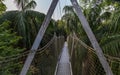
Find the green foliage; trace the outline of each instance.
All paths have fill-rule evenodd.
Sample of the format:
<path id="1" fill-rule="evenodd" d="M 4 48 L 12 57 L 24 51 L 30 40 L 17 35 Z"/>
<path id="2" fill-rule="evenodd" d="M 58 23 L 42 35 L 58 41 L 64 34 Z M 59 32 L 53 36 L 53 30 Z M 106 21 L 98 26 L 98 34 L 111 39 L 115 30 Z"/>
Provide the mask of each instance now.
<path id="1" fill-rule="evenodd" d="M 120 24 L 119 26 L 120 17 L 119 12 L 120 14 L 120 3 L 118 2 L 113 1 L 115 0 L 104 0 L 98 4 L 97 5 L 97 1 L 101 1 L 102 0 L 79 0 L 80 2 L 80 7 L 81 7 L 84 14 L 92 30 L 95 35 L 95 36 L 98 41 L 98 42 L 102 48 L 102 49 L 105 55 L 106 54 L 107 54 L 111 56 L 112 57 L 116 57 L 114 58 L 118 57 L 119 59 L 120 55 L 120 50 L 119 52 L 120 44 Z M 63 16 L 63 17 L 66 21 L 67 22 L 66 25 L 69 29 L 69 27 L 73 25 L 74 26 L 76 24 L 77 26 L 78 24 L 77 29 L 74 29 L 74 27 L 72 27 L 70 28 L 72 29 L 68 31 L 74 31 L 75 31 L 79 38 L 89 45 L 91 46 L 91 44 L 88 38 L 87 37 L 87 36 L 78 20 L 76 21 L 77 17 L 78 18 L 76 15 L 75 19 L 71 13 L 69 14 Z M 113 70 L 114 66 L 113 66 L 111 66 L 114 74 L 118 75 L 120 73 L 117 71 Z M 77 71 L 79 64 L 78 66 L 74 66 L 76 69 Z M 109 63 L 111 63 L 112 64 L 113 59 L 112 61 L 111 59 Z M 94 61 L 99 59 L 92 59 Z M 88 56 L 88 58 L 91 58 L 91 56 Z M 116 70 L 119 70 L 119 68 L 116 68 Z M 69 12 L 71 11 L 67 10 L 65 10 Z M 96 71 L 98 70 L 99 72 L 99 69 L 96 69 Z M 78 52 L 79 54 L 79 51 L 75 52 L 77 53 Z M 77 64 L 77 59 L 76 60 L 75 64 L 76 62 Z M 79 56 L 77 57 L 79 60 Z M 119 66 L 118 62 L 117 65 L 118 66 Z M 75 73 L 77 72 L 76 70 Z M 75 23 L 73 22 L 77 22 Z M 74 30 L 76 30 L 78 31 L 76 31 Z M 92 73 L 91 75 L 93 75 Z M 87 62 L 87 59 L 86 60 Z M 113 64 L 114 65 L 114 62 Z"/>
<path id="2" fill-rule="evenodd" d="M 7 21 L 0 25 L 0 50 L 1 50 L 1 52 L 0 55 L 2 56 L 3 55 L 3 57 L 6 56 L 8 54 L 9 55 L 9 54 L 11 55 L 21 51 L 22 50 L 18 48 L 17 47 L 15 48 L 15 46 L 17 46 L 18 43 L 21 38 L 20 36 L 16 36 L 16 33 L 14 32 L 14 33 L 12 33 L 12 29 L 9 28 L 9 22 Z M 15 50 L 13 51 L 13 50 Z M 3 51 L 3 52 L 2 52 Z M 2 54 L 3 53 L 3 54 Z"/>
<path id="3" fill-rule="evenodd" d="M 21 38 L 19 35 L 18 37 L 14 31 L 13 33 L 11 28 L 10 30 L 9 26 L 10 22 L 8 21 L 3 22 L 0 26 L 0 59 L 1 61 L 5 61 L 9 60 L 4 58 L 7 57 L 19 54 L 24 50 L 20 48 L 19 48 L 17 44 L 18 44 L 18 43 Z M 18 63 L 18 60 L 14 61 L 13 61 L 6 63 L 1 63 L 0 66 L 0 74 L 3 75 L 13 75 L 19 70 L 21 65 Z M 12 72 L 15 71 L 16 70 L 16 72 Z"/>
<path id="4" fill-rule="evenodd" d="M 62 35 L 67 36 L 66 33 L 66 29 L 65 31 L 66 27 L 65 22 L 61 20 L 58 20 L 56 24 L 55 31 L 57 35 L 58 36 Z"/>
<path id="5" fill-rule="evenodd" d="M 119 10 L 118 8 L 120 3 L 113 1 L 115 0 L 109 1 L 111 0 L 106 0 L 102 1 L 99 5 L 96 5 L 96 1 L 98 0 L 93 0 L 85 2 L 87 1 L 85 0 L 80 0 L 81 2 L 86 3 L 87 3 L 86 7 L 85 9 L 82 5 L 81 7 L 83 7 L 83 11 L 90 25 L 90 26 L 96 37 L 103 50 L 104 53 L 107 54 L 114 56 L 120 57 L 119 46 L 120 48 L 119 40 L 120 42 L 119 35 L 119 28 L 120 30 L 119 21 Z"/>
<path id="6" fill-rule="evenodd" d="M 17 32 L 17 34 L 23 37 L 21 43 L 22 43 L 21 46 L 26 47 L 28 49 L 30 49 L 35 38 L 37 34 L 39 29 L 41 26 L 45 16 L 44 14 L 36 11 L 31 10 L 28 10 L 24 11 L 8 11 L 4 13 L 1 17 L 0 21 L 1 23 L 5 20 L 7 20 L 11 21 L 11 23 L 10 27 L 14 29 L 13 30 Z M 48 36 L 52 36 L 54 31 L 54 22 L 55 22 L 53 19 L 50 23 L 49 27 L 48 27 L 46 35 Z M 50 38 L 49 39 L 50 41 Z"/>
<path id="7" fill-rule="evenodd" d="M 0 15 L 6 10 L 6 6 L 5 5 L 2 1 L 3 0 L 0 0 Z"/>
<path id="8" fill-rule="evenodd" d="M 11 56 L 12 54 L 14 54 L 14 53 L 19 54 L 19 52 L 22 50 L 15 48 L 14 47 L 16 47 L 17 41 L 20 39 L 20 41 L 18 42 L 19 43 L 20 47 L 26 47 L 26 49 L 30 49 L 31 48 L 31 46 L 33 44 L 33 42 L 38 32 L 39 28 L 41 27 L 42 22 L 43 22 L 45 15 L 39 12 L 36 11 L 33 11 L 33 10 L 28 10 L 28 9 L 33 8 L 36 6 L 36 3 L 33 0 L 15 0 L 17 2 L 17 5 L 20 10 L 16 10 L 16 11 L 8 11 L 3 14 L 2 14 L 2 16 L 0 17 L 0 24 L 2 24 L 2 22 L 4 22 L 5 20 L 9 20 L 11 22 L 9 26 L 10 28 L 13 28 L 13 29 L 11 29 L 8 32 L 17 32 L 12 35 L 16 34 L 23 37 L 23 38 L 20 38 L 20 37 L 19 38 L 17 36 L 16 37 L 12 39 L 11 43 L 10 44 L 11 49 L 8 50 L 12 50 Z M 1 70 L 1 73 L 0 74 L 2 74 L 2 75 L 11 75 L 11 74 L 13 75 L 15 74 L 18 75 L 18 71 L 20 72 L 21 64 L 19 63 L 19 61 L 15 61 L 7 64 L 7 65 L 5 64 L 6 67 L 5 68 Z M 41 67 L 38 67 L 38 66 L 44 66 L 42 67 L 42 70 L 44 70 L 44 67 L 46 67 L 46 64 L 48 63 L 48 65 L 47 66 L 54 66 L 55 67 L 55 64 L 51 65 L 54 62 L 55 63 L 54 61 L 56 57 L 53 57 L 53 54 L 52 53 L 49 54 L 50 57 L 46 57 L 46 55 L 43 55 L 44 57 L 41 57 L 41 58 L 35 58 L 35 60 L 37 60 L 37 62 L 40 62 L 38 60 L 44 60 L 42 63 L 38 63 L 38 66 L 32 67 L 32 72 L 29 72 L 28 75 L 34 74 L 34 72 L 37 72 L 33 70 L 33 69 L 36 69 L 37 68 L 39 69 L 40 68 L 41 69 Z M 53 37 L 53 35 L 55 31 L 55 26 L 54 25 L 55 24 L 55 21 L 54 20 L 51 20 L 50 24 L 45 34 L 44 38 L 44 37 L 40 46 L 42 47 L 44 45 L 51 39 L 51 37 Z M 49 70 L 49 72 L 43 71 L 42 72 L 44 72 L 44 74 L 48 74 L 52 72 L 52 74 L 51 75 L 53 75 L 54 69 L 52 69 L 52 71 L 51 71 L 51 67 L 48 67 L 48 69 L 47 68 L 45 70 Z M 45 59 L 49 59 L 50 61 L 53 61 L 53 62 L 51 62 L 49 63 L 49 62 L 47 62 L 48 60 L 45 60 Z M 12 50 L 12 47 L 11 44 L 13 45 L 15 45 L 15 46 L 13 46 L 14 49 Z M 13 51 L 13 50 L 17 49 L 16 51 Z M 24 61 L 21 59 L 21 62 Z M 10 64 L 14 64 L 14 65 L 10 65 Z M 14 42 L 12 43 L 12 41 Z M 5 72 L 3 72 L 5 70 Z M 15 38 L 17 38 L 15 39 Z M 4 48 L 6 48 L 4 47 Z M 13 53 L 13 52 L 15 52 Z M 31 71 L 31 69 L 30 70 Z M 6 37 L 7 38 L 7 37 Z M 10 37 L 9 38 L 10 38 Z M 15 44 L 16 43 L 16 44 Z M 9 52 L 10 53 L 10 52 Z M 7 54 L 7 53 L 6 54 Z M 6 55 L 5 55 L 6 56 Z M 37 55 L 38 56 L 38 55 Z M 12 67 L 11 67 L 12 66 Z M 41 71 L 40 71 L 41 72 Z"/>
<path id="9" fill-rule="evenodd" d="M 79 24 L 79 20 L 76 14 L 75 13 L 74 8 L 73 10 L 73 6 L 65 6 L 63 9 L 64 13 L 65 13 L 62 17 L 62 19 L 64 23 L 64 27 L 68 35 L 69 34 L 72 32 L 77 32 L 78 30 L 77 29 Z"/>
<path id="10" fill-rule="evenodd" d="M 41 20 L 45 19 L 44 18 L 43 16 L 45 15 L 38 12 L 30 10 L 28 9 L 35 8 L 36 6 L 36 2 L 33 0 L 15 0 L 15 2 L 17 6 L 20 10 L 12 11 L 4 12 L 6 13 L 2 14 L 0 23 L 5 22 L 3 21 L 7 20 L 11 21 L 11 26 L 9 27 L 13 28 L 13 30 L 17 32 L 17 34 L 23 37 L 21 46 L 25 47 L 29 49 L 30 49 L 32 43 L 38 31 L 38 28 L 41 26 L 38 26 L 38 22 L 36 24 L 36 20 L 37 20 L 37 22 L 39 18 L 41 23 Z"/>
<path id="11" fill-rule="evenodd" d="M 23 44 L 22 46 L 27 48 L 30 49 L 33 41 L 34 41 L 34 39 L 36 36 L 41 25 L 45 15 L 39 12 L 31 10 L 27 10 L 26 12 L 22 11 L 9 11 L 4 13 L 1 17 L 1 21 L 0 22 L 4 22 L 4 20 L 9 20 L 11 22 L 10 27 L 14 29 L 13 30 L 17 32 L 17 34 L 23 37 L 22 39 L 24 39 L 20 42 Z"/>
<path id="12" fill-rule="evenodd" d="M 33 0 L 15 0 L 16 3 L 18 8 L 22 10 L 23 11 L 25 11 L 32 8 L 34 9 L 36 6 L 37 5 L 35 1 Z"/>

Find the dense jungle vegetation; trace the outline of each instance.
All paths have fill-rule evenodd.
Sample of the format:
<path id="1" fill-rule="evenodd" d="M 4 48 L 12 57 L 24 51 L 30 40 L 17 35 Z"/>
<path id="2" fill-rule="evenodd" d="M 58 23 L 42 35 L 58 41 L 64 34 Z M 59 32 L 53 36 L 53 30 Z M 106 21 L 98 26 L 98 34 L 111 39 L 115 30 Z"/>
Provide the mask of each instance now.
<path id="1" fill-rule="evenodd" d="M 6 10 L 6 5 L 2 2 L 5 0 L 0 0 L 0 75 L 19 75 L 20 72 L 23 66 L 26 56 L 23 56 L 18 59 L 11 61 L 6 61 L 2 63 L 3 60 L 7 60 L 10 56 L 23 54 L 21 53 L 28 51 L 29 51 L 38 32 L 45 17 L 45 14 L 38 11 L 33 10 L 37 5 L 37 3 L 33 0 L 14 0 L 19 10 L 7 11 Z M 117 59 L 114 62 L 108 61 L 112 70 L 114 74 L 115 75 L 120 75 L 120 1 L 118 0 L 78 0 L 80 6 L 94 34 L 97 39 L 99 44 L 101 47 L 104 53 L 105 54 Z M 74 9 L 72 5 L 67 5 L 63 8 L 63 12 L 64 14 L 59 21 L 58 19 L 57 21 L 53 19 L 52 18 L 49 24 L 49 25 L 40 45 L 39 48 L 41 48 L 47 44 L 52 38 L 55 34 L 59 37 L 60 36 L 64 36 L 65 38 L 71 34 L 74 33 L 83 41 L 88 45 L 92 47 L 92 46 L 84 30 L 83 29 Z M 54 73 L 56 64 L 58 57 L 54 57 L 59 55 L 60 51 L 61 50 L 55 51 L 55 50 L 54 46 L 50 45 L 52 46 L 47 50 L 40 54 L 37 54 L 29 70 L 28 75 L 53 75 Z M 98 71 L 95 73 L 83 73 L 81 69 L 82 63 L 86 64 L 91 55 L 87 50 L 81 47 L 76 46 L 76 51 L 75 51 L 71 60 L 75 62 L 72 62 L 73 66 L 73 74 L 76 75 L 82 75 L 80 74 L 87 75 L 104 75 L 104 73 L 99 74 L 97 73 L 99 70 L 94 67 L 94 70 Z M 93 62 L 99 60 L 96 58 L 90 60 L 93 61 Z M 85 54 L 81 54 L 82 50 L 87 52 L 82 52 Z M 83 62 L 79 61 L 81 60 L 85 60 Z M 100 63 L 93 63 L 97 65 Z M 60 46 L 60 50 L 61 49 L 62 46 Z M 82 49 L 80 52 L 80 48 Z M 88 67 L 90 66 L 92 65 L 88 65 Z M 60 42 L 59 38 L 58 41 Z M 87 58 L 86 60 L 84 59 Z"/>

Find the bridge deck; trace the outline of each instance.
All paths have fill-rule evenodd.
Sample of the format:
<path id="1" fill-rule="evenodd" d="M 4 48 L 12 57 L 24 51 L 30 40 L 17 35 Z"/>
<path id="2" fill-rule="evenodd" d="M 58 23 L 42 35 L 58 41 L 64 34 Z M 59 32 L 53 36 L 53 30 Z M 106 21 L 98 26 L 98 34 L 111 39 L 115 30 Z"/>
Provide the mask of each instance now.
<path id="1" fill-rule="evenodd" d="M 71 63 L 69 59 L 71 58 L 69 56 L 67 43 L 66 41 L 63 47 L 63 48 L 59 62 L 57 64 L 55 75 L 72 75 Z"/>

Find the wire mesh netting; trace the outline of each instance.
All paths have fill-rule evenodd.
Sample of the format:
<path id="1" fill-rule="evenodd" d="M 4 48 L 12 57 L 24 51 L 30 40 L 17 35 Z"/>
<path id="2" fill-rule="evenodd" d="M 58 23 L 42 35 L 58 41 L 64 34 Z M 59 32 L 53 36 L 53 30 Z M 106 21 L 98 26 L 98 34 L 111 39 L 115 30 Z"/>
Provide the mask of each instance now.
<path id="1" fill-rule="evenodd" d="M 60 37 L 54 36 L 46 45 L 37 50 L 37 52 L 33 61 L 31 65 L 27 74 L 28 75 L 54 75 L 55 67 L 59 56 L 59 52 L 60 53 L 63 46 L 64 42 L 65 41 L 63 36 L 58 36 Z M 20 72 L 23 66 L 24 62 L 23 60 L 25 60 L 27 55 L 32 51 L 29 50 L 24 52 L 23 53 L 11 56 L 8 56 L 0 59 L 0 75 L 19 75 Z"/>
<path id="2" fill-rule="evenodd" d="M 73 75 L 106 75 L 106 74 L 96 54 L 93 48 L 87 45 L 77 37 L 72 35 L 70 35 L 67 40 L 68 42 L 68 46 L 70 51 L 68 52 L 71 54 L 71 58 L 73 73 Z M 111 68 L 114 75 L 120 75 L 120 59 L 115 57 L 114 57 L 104 54 L 107 59 L 108 62 Z"/>

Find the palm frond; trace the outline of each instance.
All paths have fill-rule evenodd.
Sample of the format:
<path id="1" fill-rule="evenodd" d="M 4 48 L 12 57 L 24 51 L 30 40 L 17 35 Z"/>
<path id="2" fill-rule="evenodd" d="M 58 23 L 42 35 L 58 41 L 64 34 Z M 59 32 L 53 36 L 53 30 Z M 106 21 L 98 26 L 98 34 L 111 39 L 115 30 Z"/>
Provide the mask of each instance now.
<path id="1" fill-rule="evenodd" d="M 120 34 L 116 34 L 116 36 L 114 33 L 113 35 L 105 37 L 102 38 L 101 43 L 100 43 L 103 49 L 105 54 L 108 54 L 112 56 L 120 57 L 120 52 L 119 51 L 120 45 L 120 41 L 119 37 L 120 39 Z"/>
<path id="2" fill-rule="evenodd" d="M 15 2 L 17 7 L 23 11 L 27 9 L 34 8 L 35 8 L 36 4 L 37 3 L 33 0 L 14 0 L 14 2 Z"/>
<path id="3" fill-rule="evenodd" d="M 27 4 L 24 8 L 23 10 L 32 9 L 30 8 L 34 9 L 36 6 L 37 5 L 35 1 L 32 0 L 32 1 Z"/>
<path id="4" fill-rule="evenodd" d="M 119 26 L 120 22 L 119 24 L 120 18 L 120 10 L 117 11 L 112 14 L 110 27 L 109 27 L 111 31 L 115 33 L 118 32 L 119 32 L 120 28 L 120 24 Z"/>
<path id="5" fill-rule="evenodd" d="M 73 6 L 65 6 L 63 9 L 63 11 L 65 14 L 70 13 L 74 13 L 74 11 Z"/>
<path id="6" fill-rule="evenodd" d="M 24 37 L 25 42 L 27 37 L 26 34 L 26 20 L 24 16 L 24 13 L 23 12 L 19 12 L 14 19 L 15 19 L 14 22 L 16 28 L 14 29 L 17 29 L 19 34 Z"/>

